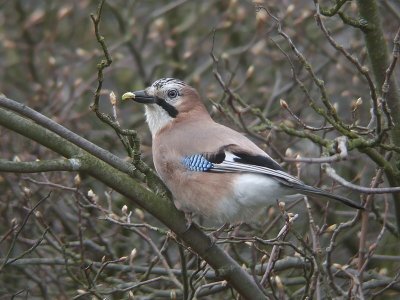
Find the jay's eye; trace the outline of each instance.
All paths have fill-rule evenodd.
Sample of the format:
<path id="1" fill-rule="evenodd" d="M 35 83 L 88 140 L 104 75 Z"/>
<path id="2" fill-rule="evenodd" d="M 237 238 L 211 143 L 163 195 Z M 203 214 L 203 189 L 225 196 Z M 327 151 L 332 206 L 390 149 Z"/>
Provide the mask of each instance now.
<path id="1" fill-rule="evenodd" d="M 167 93 L 168 97 L 172 99 L 173 98 L 177 97 L 178 95 L 178 91 L 175 89 L 171 89 L 173 90 L 169 90 Z"/>

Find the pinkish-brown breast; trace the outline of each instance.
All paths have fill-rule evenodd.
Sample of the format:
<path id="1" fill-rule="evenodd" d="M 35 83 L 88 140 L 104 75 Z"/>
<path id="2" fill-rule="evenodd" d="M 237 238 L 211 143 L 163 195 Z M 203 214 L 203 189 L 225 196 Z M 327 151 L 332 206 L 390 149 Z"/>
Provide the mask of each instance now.
<path id="1" fill-rule="evenodd" d="M 156 169 L 159 175 L 171 191 L 173 195 L 177 207 L 182 210 L 198 212 L 208 217 L 213 217 L 221 213 L 219 211 L 222 202 L 232 197 L 234 174 L 202 172 L 196 172 L 187 170 L 182 163 L 183 158 L 190 155 L 215 152 L 224 145 L 235 144 L 245 146 L 246 149 L 256 154 L 265 154 L 262 150 L 246 138 L 237 132 L 230 129 L 213 121 L 208 115 L 200 114 L 200 116 L 182 116 L 183 118 L 174 120 L 172 124 L 168 125 L 157 134 L 153 140 L 153 158 Z"/>

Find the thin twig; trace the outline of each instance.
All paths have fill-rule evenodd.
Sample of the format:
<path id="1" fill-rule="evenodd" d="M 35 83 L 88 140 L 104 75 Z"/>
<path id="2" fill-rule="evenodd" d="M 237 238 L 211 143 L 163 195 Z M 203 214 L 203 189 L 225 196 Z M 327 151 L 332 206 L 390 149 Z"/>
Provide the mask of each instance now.
<path id="1" fill-rule="evenodd" d="M 387 103 L 387 99 L 389 91 L 391 78 L 397 62 L 398 58 L 400 54 L 400 26 L 397 32 L 393 41 L 394 45 L 393 44 L 392 59 L 385 73 L 385 78 L 384 82 L 382 86 L 382 96 L 381 101 L 383 112 L 384 112 L 387 119 L 388 124 L 388 128 L 392 128 L 394 125 L 393 117 L 392 117 L 390 109 Z"/>
<path id="2" fill-rule="evenodd" d="M 17 231 L 16 231 L 10 246 L 6 254 L 2 264 L 0 266 L 0 273 L 5 266 L 6 266 L 12 252 L 15 246 L 15 244 L 19 235 L 22 231 L 27 223 L 28 220 L 33 213 L 39 205 L 40 205 L 46 200 L 50 197 L 51 193 L 51 192 L 37 202 L 29 211 L 22 222 Z"/>
<path id="3" fill-rule="evenodd" d="M 316 9 L 315 17 L 317 24 L 321 29 L 330 44 L 338 51 L 343 54 L 348 61 L 354 65 L 359 72 L 367 81 L 369 88 L 372 100 L 373 108 L 373 112 L 376 119 L 377 132 L 378 136 L 382 132 L 381 115 L 379 107 L 378 97 L 377 95 L 375 86 L 367 68 L 361 65 L 357 58 L 352 55 L 334 40 L 330 33 L 326 28 L 323 22 L 322 22 L 318 0 L 314 0 L 314 2 Z"/>
<path id="4" fill-rule="evenodd" d="M 269 277 L 275 262 L 278 258 L 277 255 L 279 247 L 278 245 L 274 245 L 271 251 L 270 259 L 269 260 L 264 274 L 260 282 L 260 283 L 263 287 L 266 283 Z M 298 218 L 298 214 L 294 215 L 294 216 L 287 219 L 286 223 L 281 229 L 278 234 L 276 238 L 276 240 L 283 240 L 287 234 L 290 228 L 294 221 Z"/>
<path id="5" fill-rule="evenodd" d="M 369 194 L 377 194 L 396 193 L 400 192 L 400 187 L 375 188 L 371 187 L 364 187 L 357 185 L 354 184 L 344 179 L 343 177 L 339 176 L 333 168 L 327 164 L 323 164 L 321 167 L 330 178 L 331 178 L 342 185 L 348 188 L 362 193 Z"/>

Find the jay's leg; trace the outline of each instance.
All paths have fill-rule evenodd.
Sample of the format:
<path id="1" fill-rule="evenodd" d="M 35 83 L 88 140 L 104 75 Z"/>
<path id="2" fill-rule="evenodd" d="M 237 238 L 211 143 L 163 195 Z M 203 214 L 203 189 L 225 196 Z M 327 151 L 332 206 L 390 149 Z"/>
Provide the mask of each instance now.
<path id="1" fill-rule="evenodd" d="M 216 230 L 212 232 L 208 235 L 210 237 L 211 241 L 210 249 L 216 243 L 218 239 L 221 234 L 225 229 L 229 228 L 230 224 L 228 223 L 226 223 L 220 227 Z"/>
<path id="2" fill-rule="evenodd" d="M 193 221 L 192 217 L 193 213 L 191 212 L 184 212 L 186 221 L 186 230 L 190 230 L 189 229 L 192 225 Z"/>

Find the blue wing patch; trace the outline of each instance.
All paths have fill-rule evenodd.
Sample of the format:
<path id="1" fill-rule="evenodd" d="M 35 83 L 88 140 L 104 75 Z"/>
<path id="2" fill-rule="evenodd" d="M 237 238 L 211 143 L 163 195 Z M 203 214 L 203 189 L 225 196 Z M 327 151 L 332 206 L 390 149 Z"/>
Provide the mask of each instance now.
<path id="1" fill-rule="evenodd" d="M 195 154 L 197 155 L 192 155 L 184 157 L 182 161 L 183 165 L 189 170 L 191 171 L 204 172 L 214 168 L 214 164 L 206 159 L 203 155 L 199 154 Z"/>

